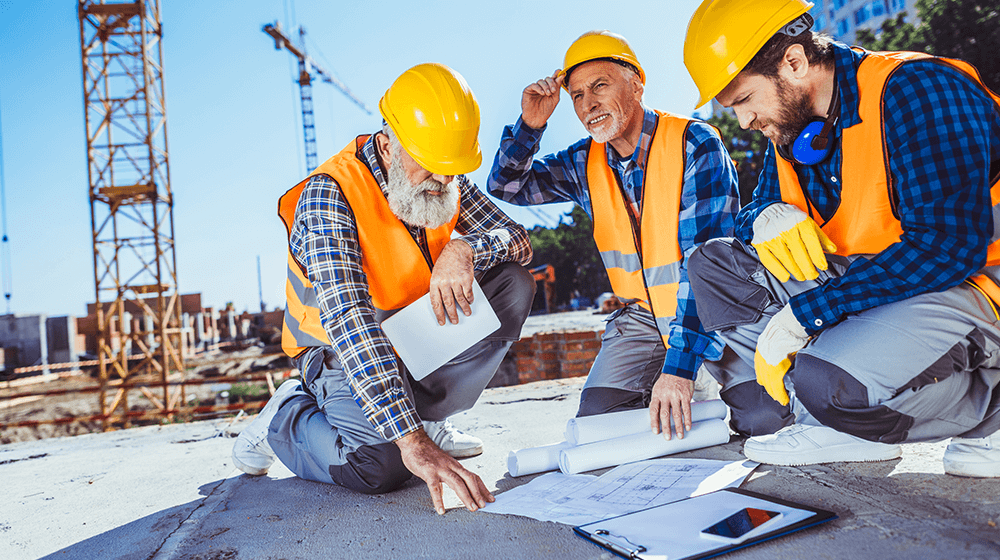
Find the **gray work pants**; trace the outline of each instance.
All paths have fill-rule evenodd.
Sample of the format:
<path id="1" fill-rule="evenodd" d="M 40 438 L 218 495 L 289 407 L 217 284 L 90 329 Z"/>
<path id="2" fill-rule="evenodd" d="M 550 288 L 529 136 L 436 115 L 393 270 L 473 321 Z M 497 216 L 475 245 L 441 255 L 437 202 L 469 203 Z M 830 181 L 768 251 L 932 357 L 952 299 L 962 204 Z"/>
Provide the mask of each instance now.
<path id="1" fill-rule="evenodd" d="M 652 313 L 636 304 L 632 304 L 611 314 L 602 339 L 602 346 L 587 377 L 581 396 L 577 417 L 648 407 L 650 402 L 652 388 L 661 372 L 666 349 Z M 765 400 L 759 397 L 759 391 L 742 386 L 734 387 L 732 383 L 726 383 L 728 373 L 739 360 L 728 348 L 717 362 L 704 362 L 704 368 L 724 385 L 720 395 L 731 408 L 731 424 L 737 432 L 752 435 L 771 433 L 792 422 L 790 413 L 764 394 Z M 760 400 L 748 406 L 750 397 Z"/>
<path id="2" fill-rule="evenodd" d="M 874 442 L 893 443 L 939 440 L 954 436 L 984 437 L 1000 427 L 1000 326 L 987 298 L 976 289 L 964 283 L 942 292 L 928 293 L 863 311 L 817 333 L 796 356 L 785 380 L 796 423 L 821 424 Z M 689 259 L 689 277 L 705 329 L 718 330 L 739 359 L 728 373 L 734 383 L 754 381 L 753 358 L 757 339 L 771 317 L 794 296 L 841 275 L 850 263 L 846 258 L 828 255 L 829 270 L 820 272 L 818 280 L 780 282 L 761 265 L 753 249 L 734 239 L 715 239 L 701 246 Z M 759 385 L 756 390 L 769 398 Z"/>
<path id="3" fill-rule="evenodd" d="M 404 483 L 411 475 L 402 462 L 398 447 L 375 431 L 354 400 L 347 377 L 332 347 L 316 347 L 305 352 L 296 362 L 302 377 L 303 389 L 283 403 L 269 427 L 268 442 L 281 462 L 300 478 L 339 485 L 368 494 L 388 492 Z M 481 286 L 501 322 L 501 328 L 419 381 L 414 381 L 401 362 L 400 367 L 404 386 L 421 419 L 427 421 L 441 421 L 454 414 L 471 408 L 495 373 L 508 349 L 519 336 L 521 327 L 530 312 L 535 286 L 532 276 L 519 264 L 505 263 L 488 270 L 480 280 Z"/>
<path id="4" fill-rule="evenodd" d="M 584 384 L 577 417 L 621 411 L 648 406 L 652 387 L 660 374 L 666 350 L 656 326 L 652 313 L 635 304 L 631 304 L 609 315 L 599 351 Z"/>

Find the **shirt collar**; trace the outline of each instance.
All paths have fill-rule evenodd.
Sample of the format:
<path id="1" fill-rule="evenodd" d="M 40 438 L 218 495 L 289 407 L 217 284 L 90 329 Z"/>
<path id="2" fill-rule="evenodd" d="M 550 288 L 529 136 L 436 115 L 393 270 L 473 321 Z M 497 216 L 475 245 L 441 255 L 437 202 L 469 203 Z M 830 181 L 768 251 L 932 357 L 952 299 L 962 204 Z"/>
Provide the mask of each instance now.
<path id="1" fill-rule="evenodd" d="M 859 113 L 859 90 L 857 78 L 857 68 L 868 53 L 864 51 L 857 51 L 842 43 L 832 41 L 831 46 L 834 54 L 836 83 L 840 91 L 840 101 L 841 107 L 839 128 L 849 128 L 862 122 Z"/>
<path id="2" fill-rule="evenodd" d="M 657 126 L 658 116 L 653 110 L 643 106 L 643 125 L 640 139 L 633 153 L 627 158 L 620 158 L 612 147 L 610 143 L 606 143 L 606 153 L 608 165 L 613 168 L 627 168 L 632 164 L 637 165 L 644 170 L 650 145 Z"/>
<path id="3" fill-rule="evenodd" d="M 375 139 L 377 133 L 373 133 L 365 142 L 361 149 L 362 162 L 366 165 L 384 194 L 388 196 L 387 184 L 385 175 L 379 163 L 379 160 L 376 154 Z"/>

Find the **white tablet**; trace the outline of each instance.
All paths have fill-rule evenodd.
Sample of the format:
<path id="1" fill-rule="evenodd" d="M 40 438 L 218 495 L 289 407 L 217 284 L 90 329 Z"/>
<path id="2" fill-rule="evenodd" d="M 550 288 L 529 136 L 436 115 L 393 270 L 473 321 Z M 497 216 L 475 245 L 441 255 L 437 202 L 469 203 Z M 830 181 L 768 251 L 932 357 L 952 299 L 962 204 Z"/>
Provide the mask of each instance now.
<path id="1" fill-rule="evenodd" d="M 479 284 L 473 280 L 473 299 L 470 316 L 465 316 L 461 309 L 457 307 L 458 325 L 446 320 L 445 326 L 439 325 L 432 309 L 429 293 L 425 295 L 382 322 L 381 326 L 408 370 L 414 379 L 420 380 L 497 330 L 501 324 Z"/>

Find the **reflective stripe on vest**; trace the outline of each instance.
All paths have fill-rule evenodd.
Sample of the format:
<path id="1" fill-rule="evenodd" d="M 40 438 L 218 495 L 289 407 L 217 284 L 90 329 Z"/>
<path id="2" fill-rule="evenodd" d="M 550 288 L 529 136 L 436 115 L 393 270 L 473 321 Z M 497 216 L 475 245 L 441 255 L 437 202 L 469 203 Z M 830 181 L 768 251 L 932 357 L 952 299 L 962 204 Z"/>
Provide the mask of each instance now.
<path id="1" fill-rule="evenodd" d="M 886 83 L 895 70 L 907 61 L 930 60 L 957 69 L 991 96 L 1000 112 L 1000 97 L 984 85 L 977 70 L 966 62 L 910 52 L 875 52 L 867 55 L 858 68 L 859 112 L 861 123 L 843 130 L 842 147 L 843 152 L 842 167 L 841 202 L 834 216 L 821 228 L 837 246 L 836 254 L 844 256 L 873 255 L 899 241 L 903 232 L 900 220 L 893 215 L 892 196 L 892 181 L 884 135 L 883 99 Z M 988 247 L 986 266 L 970 279 L 996 302 L 1000 302 L 1000 241 L 1000 177 L 993 177 L 990 191 L 994 234 Z M 776 159 L 782 200 L 809 213 L 808 207 L 793 164 L 779 155 Z"/>
<path id="2" fill-rule="evenodd" d="M 661 333 L 665 333 L 676 311 L 676 298 L 683 255 L 678 240 L 678 223 L 685 162 L 685 134 L 691 119 L 657 111 L 659 118 L 651 143 L 645 171 L 638 230 L 634 224 L 625 194 L 607 161 L 605 145 L 591 140 L 587 165 L 587 177 L 593 214 L 594 236 L 615 295 L 626 301 L 637 301 L 655 315 Z"/>
<path id="3" fill-rule="evenodd" d="M 438 228 L 425 230 L 431 264 L 427 260 L 405 225 L 391 211 L 379 185 L 362 160 L 360 150 L 369 137 L 361 136 L 323 164 L 279 199 L 278 212 L 290 237 L 299 198 L 310 178 L 320 174 L 329 175 L 338 184 L 353 212 L 356 221 L 363 266 L 373 304 L 378 310 L 394 310 L 411 303 L 428 292 L 431 266 L 450 239 L 458 217 L 457 211 L 450 222 Z M 320 320 L 315 291 L 302 266 L 289 251 L 286 285 L 286 310 L 282 333 L 282 349 L 290 356 L 296 357 L 309 347 L 331 345 Z"/>

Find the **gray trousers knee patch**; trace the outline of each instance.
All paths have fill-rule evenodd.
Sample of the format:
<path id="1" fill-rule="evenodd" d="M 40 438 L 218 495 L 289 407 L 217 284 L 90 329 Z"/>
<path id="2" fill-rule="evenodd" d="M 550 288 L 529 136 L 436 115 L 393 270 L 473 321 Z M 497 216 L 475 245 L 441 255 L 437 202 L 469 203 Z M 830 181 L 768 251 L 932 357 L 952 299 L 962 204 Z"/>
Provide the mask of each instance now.
<path id="1" fill-rule="evenodd" d="M 370 494 L 385 493 L 396 489 L 412 477 L 402 461 L 399 448 L 392 442 L 374 445 L 363 446 L 346 456 L 347 462 L 343 464 L 330 464 L 329 469 L 330 476 L 336 484 L 361 493 Z"/>
<path id="2" fill-rule="evenodd" d="M 752 366 L 740 358 L 728 343 L 720 359 L 714 362 L 704 361 L 704 366 L 714 379 L 722 385 L 720 396 L 729 407 L 731 412 L 730 427 L 739 434 L 746 436 L 757 436 L 773 433 L 785 426 L 792 424 L 795 418 L 789 406 L 782 405 L 769 396 L 760 384 L 756 383 L 756 376 Z"/>
<path id="3" fill-rule="evenodd" d="M 649 394 L 641 393 L 619 389 L 604 387 L 585 388 L 581 394 L 579 409 L 576 416 L 581 417 L 629 410 L 647 407 L 649 406 Z"/>
<path id="4" fill-rule="evenodd" d="M 794 417 L 789 407 L 776 402 L 756 381 L 748 381 L 727 388 L 720 393 L 720 397 L 731 409 L 730 427 L 740 435 L 751 437 L 775 433 L 782 428 L 794 423 Z"/>
<path id="5" fill-rule="evenodd" d="M 843 369 L 808 354 L 801 354 L 796 357 L 794 368 L 790 372 L 798 398 L 805 408 L 822 424 L 840 431 L 871 441 L 886 443 L 898 443 L 906 440 L 909 428 L 914 424 L 914 418 L 891 409 L 883 405 L 869 406 L 868 389 Z"/>
<path id="6" fill-rule="evenodd" d="M 697 302 L 699 317 L 706 331 L 722 330 L 749 323 L 753 323 L 760 319 L 763 311 L 773 300 L 764 287 L 750 280 L 760 265 L 756 258 L 748 253 L 742 242 L 735 240 L 714 239 L 705 243 L 692 254 L 688 261 L 689 281 Z"/>

